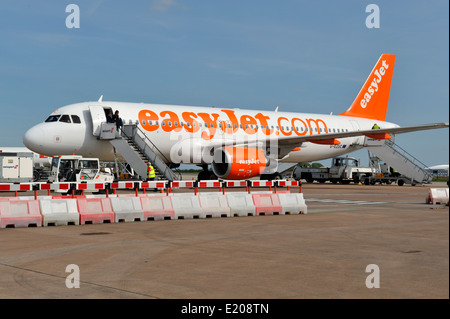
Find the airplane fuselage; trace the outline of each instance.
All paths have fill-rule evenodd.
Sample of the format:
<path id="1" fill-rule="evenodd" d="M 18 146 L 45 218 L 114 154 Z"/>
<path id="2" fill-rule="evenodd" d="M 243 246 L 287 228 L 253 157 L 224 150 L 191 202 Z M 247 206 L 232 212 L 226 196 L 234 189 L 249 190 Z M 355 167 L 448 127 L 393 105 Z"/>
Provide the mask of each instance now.
<path id="1" fill-rule="evenodd" d="M 113 148 L 108 141 L 98 139 L 94 134 L 102 120 L 92 109 L 117 110 L 124 123 L 137 123 L 145 134 L 170 161 L 175 163 L 198 164 L 200 162 L 190 163 L 183 157 L 178 157 L 174 149 L 174 145 L 194 145 L 198 147 L 214 147 L 226 143 L 234 145 L 257 143 L 264 140 L 276 141 L 278 137 L 291 136 L 309 136 L 371 129 L 375 123 L 383 128 L 399 126 L 392 123 L 360 118 L 318 114 L 248 110 L 220 108 L 115 102 L 87 102 L 68 105 L 55 110 L 46 121 L 31 128 L 24 137 L 24 142 L 31 149 L 41 154 L 49 156 L 54 155 L 77 154 L 89 157 L 97 157 L 104 161 L 114 161 Z M 278 160 L 284 162 L 300 162 L 324 159 L 352 152 L 363 147 L 364 136 L 341 138 L 339 145 L 323 145 L 307 142 L 292 146 L 292 150 Z M 210 164 L 209 158 L 202 158 L 200 163 Z"/>

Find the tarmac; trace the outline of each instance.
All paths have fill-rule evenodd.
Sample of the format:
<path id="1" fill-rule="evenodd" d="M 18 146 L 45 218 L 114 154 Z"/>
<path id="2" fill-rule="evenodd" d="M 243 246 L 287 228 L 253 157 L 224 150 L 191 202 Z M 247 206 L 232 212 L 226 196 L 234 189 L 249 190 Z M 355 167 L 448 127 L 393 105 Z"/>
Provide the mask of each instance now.
<path id="1" fill-rule="evenodd" d="M 303 191 L 309 214 L 133 222 L 112 224 L 0 229 L 0 299 L 32 298 L 94 299 L 101 298 L 190 299 L 394 299 L 449 299 L 449 208 L 424 204 L 430 185 L 419 186 L 374 185 L 376 186 L 325 184 L 303 184 Z M 79 266 L 79 288 L 67 288 L 66 283 L 74 272 L 67 265 Z M 373 266 L 377 268 L 379 276 L 379 288 L 370 288 L 365 284 L 375 283 Z M 447 187 L 445 183 L 438 183 L 431 187 Z M 291 192 L 299 192 L 298 188 L 291 188 Z M 15 196 L 2 192 L 0 196 Z"/>

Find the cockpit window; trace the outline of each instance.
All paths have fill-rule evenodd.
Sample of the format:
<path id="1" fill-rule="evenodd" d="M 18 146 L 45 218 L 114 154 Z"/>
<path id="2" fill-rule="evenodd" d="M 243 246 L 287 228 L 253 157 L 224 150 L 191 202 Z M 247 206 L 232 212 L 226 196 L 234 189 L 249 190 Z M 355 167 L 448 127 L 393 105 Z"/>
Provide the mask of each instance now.
<path id="1" fill-rule="evenodd" d="M 62 122 L 71 123 L 71 121 L 69 115 L 62 115 L 60 119 L 59 118 L 59 122 Z"/>
<path id="2" fill-rule="evenodd" d="M 71 115 L 72 121 L 74 123 L 81 123 L 81 121 L 79 117 L 80 116 L 75 115 Z"/>
<path id="3" fill-rule="evenodd" d="M 61 115 L 52 115 L 48 117 L 45 121 L 46 122 L 57 122 Z"/>

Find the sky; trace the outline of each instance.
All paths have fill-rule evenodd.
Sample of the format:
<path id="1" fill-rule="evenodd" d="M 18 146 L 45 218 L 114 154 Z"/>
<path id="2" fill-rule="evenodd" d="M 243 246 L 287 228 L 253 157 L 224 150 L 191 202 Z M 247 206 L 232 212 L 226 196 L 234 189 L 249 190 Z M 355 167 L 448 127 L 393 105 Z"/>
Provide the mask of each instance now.
<path id="1" fill-rule="evenodd" d="M 420 1 L 372 1 L 350 0 L 346 1 L 186 0 L 137 0 L 133 1 L 93 0 L 50 1 L 0 0 L 0 146 L 22 146 L 22 138 L 27 129 L 42 121 L 58 107 L 78 102 L 95 101 L 103 94 L 103 101 L 117 101 L 225 107 L 238 107 L 242 109 L 274 110 L 278 105 L 280 111 L 333 114 L 338 114 L 349 108 L 381 53 L 397 54 L 386 121 L 405 126 L 449 121 L 449 2 L 444 0 Z M 397 136 L 396 143 L 427 165 L 449 164 L 449 129 L 402 134 Z M 372 3 L 379 7 L 380 28 L 368 28 L 366 6 Z M 79 28 L 67 28 L 65 19 L 73 12 L 65 8 L 72 3 L 79 7 Z M 364 163 L 369 159 L 365 150 L 353 154 Z"/>

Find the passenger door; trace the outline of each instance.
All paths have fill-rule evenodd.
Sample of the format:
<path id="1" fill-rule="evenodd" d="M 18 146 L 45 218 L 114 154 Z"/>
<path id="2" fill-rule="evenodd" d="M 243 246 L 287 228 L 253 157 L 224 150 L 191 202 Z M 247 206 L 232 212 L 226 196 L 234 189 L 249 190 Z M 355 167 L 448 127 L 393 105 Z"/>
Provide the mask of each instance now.
<path id="1" fill-rule="evenodd" d="M 91 116 L 93 127 L 93 135 L 96 136 L 100 136 L 101 130 L 101 124 L 105 122 L 106 122 L 106 115 L 103 106 L 97 105 L 90 105 L 89 108 Z"/>

